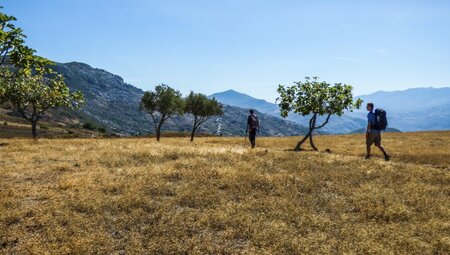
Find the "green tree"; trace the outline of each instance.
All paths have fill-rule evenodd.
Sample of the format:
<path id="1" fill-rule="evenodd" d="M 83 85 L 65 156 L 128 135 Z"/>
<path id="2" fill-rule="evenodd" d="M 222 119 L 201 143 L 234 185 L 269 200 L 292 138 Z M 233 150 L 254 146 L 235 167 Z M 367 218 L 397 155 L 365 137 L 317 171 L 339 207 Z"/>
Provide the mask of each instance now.
<path id="1" fill-rule="evenodd" d="M 293 86 L 279 85 L 278 90 L 279 96 L 278 100 L 282 118 L 286 118 L 291 111 L 304 116 L 310 115 L 309 130 L 303 139 L 299 141 L 294 150 L 301 151 L 301 145 L 309 138 L 311 147 L 315 150 L 317 149 L 313 141 L 313 134 L 314 130 L 321 128 L 327 124 L 332 115 L 342 116 L 346 110 L 360 109 L 362 103 L 362 99 L 353 100 L 352 91 L 353 87 L 349 85 L 338 83 L 331 85 L 323 81 L 319 81 L 319 77 L 313 77 L 313 79 L 306 77 L 304 82 L 295 82 Z M 317 125 L 317 120 L 318 116 L 326 116 L 323 124 Z"/>
<path id="2" fill-rule="evenodd" d="M 185 112 L 193 115 L 194 121 L 192 130 L 191 135 L 191 143 L 194 139 L 195 133 L 200 125 L 204 123 L 213 116 L 219 115 L 223 114 L 222 106 L 215 98 L 209 99 L 206 95 L 198 93 L 191 92 L 185 100 Z"/>
<path id="3" fill-rule="evenodd" d="M 34 54 L 37 52 L 25 45 L 25 36 L 21 28 L 16 27 L 14 23 L 17 19 L 13 16 L 8 15 L 0 12 L 0 103 L 9 101 L 24 118 L 31 122 L 33 138 L 37 137 L 36 125 L 48 109 L 58 107 L 69 107 L 73 108 L 77 107 L 84 102 L 83 95 L 79 92 L 71 93 L 64 81 L 63 77 L 53 72 L 50 67 L 54 63 L 47 59 Z"/>
<path id="4" fill-rule="evenodd" d="M 3 97 L 5 101 L 9 101 L 26 120 L 30 121 L 32 128 L 32 134 L 33 138 L 37 138 L 37 131 L 36 129 L 38 121 L 42 118 L 46 111 L 51 108 L 61 107 L 76 108 L 85 102 L 82 93 L 80 92 L 71 93 L 69 89 L 65 83 L 62 75 L 55 75 L 50 78 L 43 75 L 31 75 L 29 76 L 20 76 L 13 79 L 3 79 L 1 83 L 2 83 L 4 90 Z"/>
<path id="5" fill-rule="evenodd" d="M 181 93 L 165 84 L 161 84 L 156 86 L 154 91 L 146 91 L 141 99 L 140 105 L 140 109 L 145 110 L 152 118 L 156 134 L 157 141 L 160 141 L 161 133 L 161 128 L 164 122 L 175 115 L 179 114 L 183 114 L 184 106 L 184 102 Z"/>

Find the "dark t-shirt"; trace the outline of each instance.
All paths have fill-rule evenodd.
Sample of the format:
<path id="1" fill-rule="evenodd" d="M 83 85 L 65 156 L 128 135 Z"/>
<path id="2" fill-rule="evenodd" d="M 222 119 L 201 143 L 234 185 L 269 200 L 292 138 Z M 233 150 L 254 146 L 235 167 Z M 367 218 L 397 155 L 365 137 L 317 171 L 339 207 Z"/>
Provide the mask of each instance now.
<path id="1" fill-rule="evenodd" d="M 248 116 L 248 123 L 247 121 L 248 127 L 253 128 L 258 128 L 259 126 L 259 121 L 258 117 L 254 114 Z"/>

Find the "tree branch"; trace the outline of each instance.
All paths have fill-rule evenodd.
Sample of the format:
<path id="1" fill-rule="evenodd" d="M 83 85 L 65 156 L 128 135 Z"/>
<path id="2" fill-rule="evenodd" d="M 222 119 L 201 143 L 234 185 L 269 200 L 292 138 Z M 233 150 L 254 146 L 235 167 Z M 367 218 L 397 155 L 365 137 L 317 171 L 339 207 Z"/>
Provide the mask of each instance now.
<path id="1" fill-rule="evenodd" d="M 154 114 L 149 112 L 149 114 L 151 117 L 152 118 L 155 130 L 156 133 L 157 130 L 157 122 L 154 116 Z"/>
<path id="2" fill-rule="evenodd" d="M 208 120 L 209 120 L 211 116 L 204 116 L 200 117 L 200 118 L 198 122 L 198 126 L 199 126 L 204 123 Z"/>
<path id="3" fill-rule="evenodd" d="M 42 114 L 50 108 L 50 105 L 48 105 L 40 111 L 37 112 L 37 114 L 40 114 L 38 115 Z"/>
<path id="4" fill-rule="evenodd" d="M 29 121 L 31 121 L 30 117 L 27 116 L 25 112 L 25 109 L 19 106 L 21 105 L 18 105 L 17 107 L 17 108 L 19 112 L 22 116 L 24 118 Z"/>
<path id="5" fill-rule="evenodd" d="M 328 114 L 328 115 L 324 123 L 319 126 L 315 127 L 314 128 L 314 129 L 318 129 L 321 128 L 327 124 L 331 116 L 331 114 Z"/>

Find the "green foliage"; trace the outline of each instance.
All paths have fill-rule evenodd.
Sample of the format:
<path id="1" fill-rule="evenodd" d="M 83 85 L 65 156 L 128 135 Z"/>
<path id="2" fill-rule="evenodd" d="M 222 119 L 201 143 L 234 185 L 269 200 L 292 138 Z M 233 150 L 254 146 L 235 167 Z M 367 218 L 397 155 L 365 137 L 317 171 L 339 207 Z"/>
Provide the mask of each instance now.
<path id="1" fill-rule="evenodd" d="M 85 123 L 81 126 L 85 129 L 94 131 L 95 130 L 99 131 L 101 133 L 106 133 L 106 131 L 107 131 L 105 127 L 99 126 L 91 122 L 87 122 Z"/>
<path id="2" fill-rule="evenodd" d="M 96 130 L 97 128 L 98 127 L 94 124 L 90 122 L 86 122 L 88 123 L 85 123 L 81 126 L 85 129 L 90 130 Z"/>
<path id="3" fill-rule="evenodd" d="M 200 125 L 207 121 L 210 117 L 218 115 L 222 115 L 223 113 L 222 105 L 214 98 L 210 99 L 206 95 L 198 93 L 191 92 L 185 100 L 185 106 L 184 111 L 193 115 L 194 117 L 194 122 L 191 137 L 192 142 L 194 137 L 195 132 Z"/>
<path id="4" fill-rule="evenodd" d="M 185 100 L 185 112 L 200 117 L 209 117 L 217 115 L 223 115 L 222 105 L 214 98 L 210 99 L 206 95 L 199 93 L 195 93 L 191 91 L 189 95 Z"/>
<path id="5" fill-rule="evenodd" d="M 0 66 L 1 76 L 4 78 L 10 78 L 19 75 L 30 75 L 34 72 L 41 73 L 51 73 L 49 66 L 52 62 L 42 57 L 34 55 L 36 51 L 34 49 L 30 48 L 25 45 L 25 36 L 22 29 L 15 26 L 13 22 L 17 20 L 15 17 L 0 12 Z M 5 70 L 14 70 L 11 72 L 5 72 Z"/>
<path id="6" fill-rule="evenodd" d="M 279 97 L 276 101 L 279 101 L 280 112 L 282 117 L 287 117 L 290 112 L 294 112 L 303 116 L 311 115 L 309 127 L 309 132 L 304 139 L 300 141 L 296 148 L 298 151 L 301 145 L 309 136 L 312 148 L 317 149 L 314 145 L 312 138 L 312 133 L 314 129 L 318 129 L 326 125 L 332 115 L 342 116 L 346 110 L 352 111 L 361 107 L 362 102 L 361 98 L 354 101 L 352 93 L 353 87 L 349 85 L 338 83 L 331 85 L 324 81 L 319 81 L 319 77 L 313 77 L 312 81 L 309 77 L 306 77 L 304 82 L 293 82 L 296 84 L 292 86 L 279 85 L 278 89 Z M 326 115 L 326 120 L 320 125 L 316 126 L 317 117 Z"/>
<path id="7" fill-rule="evenodd" d="M 84 98 L 81 92 L 77 92 L 71 93 L 67 85 L 65 84 L 63 76 L 57 75 L 51 78 L 45 77 L 42 75 L 35 75 L 16 78 L 13 80 L 6 82 L 6 98 L 22 112 L 26 115 L 24 118 L 29 119 L 33 117 L 38 117 L 48 109 L 55 107 L 63 107 L 76 108 L 84 103 Z"/>
<path id="8" fill-rule="evenodd" d="M 47 124 L 43 124 L 43 123 L 39 125 L 40 129 L 43 130 L 49 130 L 50 126 Z"/>
<path id="9" fill-rule="evenodd" d="M 158 113 L 162 116 L 166 117 L 170 117 L 176 114 L 183 114 L 183 101 L 181 97 L 181 93 L 172 88 L 165 84 L 155 86 L 155 91 L 149 91 L 145 92 L 141 100 L 140 108 L 146 110 L 150 114 Z"/>
<path id="10" fill-rule="evenodd" d="M 151 117 L 153 121 L 155 129 L 157 140 L 159 141 L 160 137 L 160 133 L 162 124 L 168 119 L 175 115 L 184 113 L 184 102 L 181 93 L 165 84 L 161 84 L 156 86 L 154 91 L 146 91 L 141 99 L 140 109 L 146 111 Z"/>
<path id="11" fill-rule="evenodd" d="M 22 117 L 31 122 L 33 126 L 33 136 L 36 136 L 35 131 L 35 125 L 43 115 L 49 108 L 64 107 L 73 108 L 77 108 L 84 103 L 84 98 L 80 91 L 71 93 L 64 81 L 64 78 L 60 75 L 56 75 L 51 78 L 36 74 L 37 75 L 25 76 L 19 76 L 12 79 L 2 79 L 2 83 L 4 90 L 3 98 L 8 101 L 18 110 Z"/>
<path id="12" fill-rule="evenodd" d="M 336 115 L 340 116 L 347 110 L 359 109 L 363 101 L 359 99 L 354 102 L 352 93 L 353 87 L 342 83 L 337 83 L 332 86 L 324 81 L 320 82 L 317 77 L 313 77 L 312 81 L 309 77 L 305 77 L 305 82 L 294 82 L 296 85 L 290 86 L 279 85 L 278 90 L 280 96 L 278 99 L 282 117 L 287 117 L 290 111 L 304 116 L 312 114 L 325 115 Z"/>
<path id="13" fill-rule="evenodd" d="M 39 120 L 42 116 L 49 108 L 58 107 L 68 107 L 72 108 L 77 107 L 84 102 L 83 95 L 79 92 L 71 93 L 66 85 L 62 76 L 55 73 L 48 67 L 54 63 L 47 59 L 35 55 L 35 50 L 25 45 L 25 36 L 22 29 L 15 26 L 14 23 L 17 19 L 13 16 L 7 15 L 0 11 L 0 102 L 9 101 L 19 111 L 23 118 L 31 122 L 33 138 L 37 136 L 36 125 Z"/>

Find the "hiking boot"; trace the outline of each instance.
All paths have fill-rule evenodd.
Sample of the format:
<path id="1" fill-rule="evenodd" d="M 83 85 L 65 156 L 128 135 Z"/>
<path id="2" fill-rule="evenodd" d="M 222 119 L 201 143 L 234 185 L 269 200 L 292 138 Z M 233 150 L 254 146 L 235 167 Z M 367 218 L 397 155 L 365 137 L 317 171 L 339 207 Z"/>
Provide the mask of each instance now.
<path id="1" fill-rule="evenodd" d="M 385 161 L 389 161 L 390 159 L 390 155 L 387 155 L 386 153 L 385 157 Z"/>
<path id="2" fill-rule="evenodd" d="M 368 155 L 364 158 L 367 160 L 368 160 L 372 157 L 369 155 Z"/>

